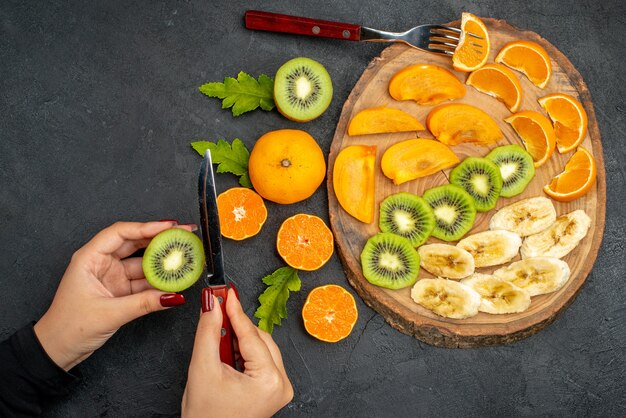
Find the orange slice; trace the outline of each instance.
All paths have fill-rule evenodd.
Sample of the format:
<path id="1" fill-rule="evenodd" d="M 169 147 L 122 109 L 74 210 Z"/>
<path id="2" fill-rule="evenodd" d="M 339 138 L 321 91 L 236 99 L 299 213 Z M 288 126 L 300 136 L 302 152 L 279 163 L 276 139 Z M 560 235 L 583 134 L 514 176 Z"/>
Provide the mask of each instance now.
<path id="1" fill-rule="evenodd" d="M 504 64 L 523 73 L 538 87 L 543 88 L 548 84 L 552 71 L 552 67 L 550 58 L 545 49 L 535 42 L 530 41 L 520 40 L 505 44 L 496 57 L 494 62 Z"/>
<path id="2" fill-rule="evenodd" d="M 468 72 L 473 71 L 483 66 L 487 61 L 490 50 L 490 42 L 487 29 L 483 22 L 476 16 L 470 13 L 462 12 L 461 29 L 462 30 L 458 45 L 455 50 L 452 59 L 454 69 L 460 71 Z M 469 35 L 469 33 L 481 37 L 482 39 Z"/>
<path id="3" fill-rule="evenodd" d="M 522 89 L 521 84 L 514 72 L 505 66 L 500 64 L 488 64 L 472 72 L 467 79 L 466 84 L 472 86 L 481 92 L 485 93 L 496 98 L 504 103 L 511 112 L 516 112 L 521 104 L 522 96 Z"/>
<path id="4" fill-rule="evenodd" d="M 453 73 L 442 67 L 430 64 L 416 64 L 404 68 L 400 70 L 391 78 L 388 89 L 390 96 L 396 100 L 414 100 L 417 104 L 424 105 L 434 105 L 447 100 L 451 100 L 464 97 L 466 91 L 465 87 Z"/>
<path id="5" fill-rule="evenodd" d="M 555 134 L 552 125 L 548 119 L 540 113 L 535 111 L 520 111 L 503 120 L 511 125 L 523 141 L 526 148 L 533 158 L 535 168 L 543 165 L 550 157 L 554 151 L 556 142 Z"/>
<path id="6" fill-rule="evenodd" d="M 426 129 L 416 118 L 401 110 L 382 106 L 365 109 L 356 114 L 350 122 L 348 129 L 348 134 L 352 136 L 357 135 L 398 132 L 417 131 Z"/>
<path id="7" fill-rule="evenodd" d="M 553 93 L 538 99 L 539 103 L 548 114 L 553 123 L 556 136 L 556 142 L 559 153 L 566 153 L 576 148 L 583 140 L 587 132 L 587 125 L 588 121 L 586 112 L 581 103 L 572 96 L 562 93 Z"/>
<path id="8" fill-rule="evenodd" d="M 217 202 L 221 234 L 225 237 L 235 240 L 241 240 L 256 235 L 261 229 L 267 218 L 267 210 L 262 198 L 256 193 L 250 189 L 241 187 L 234 187 L 220 194 L 217 198 Z"/>
<path id="9" fill-rule="evenodd" d="M 330 258 L 333 252 L 334 239 L 330 230 L 320 218 L 312 215 L 304 214 L 297 214 L 285 220 L 278 231 L 277 238 L 277 249 L 279 254 L 289 266 L 301 270 L 313 271 L 318 269 L 324 265 Z"/>
<path id="10" fill-rule="evenodd" d="M 381 168 L 384 174 L 389 178 L 397 185 L 420 177 L 424 177 L 459 163 L 459 159 L 449 147 L 439 141 L 426 139 L 411 139 L 394 144 L 384 152 L 381 161 Z"/>
<path id="11" fill-rule="evenodd" d="M 305 328 L 309 334 L 318 339 L 327 342 L 337 342 L 347 337 L 351 332 L 358 319 L 358 313 L 354 297 L 341 286 L 331 284 L 315 288 L 310 292 L 303 307 L 302 314 Z"/>
<path id="12" fill-rule="evenodd" d="M 453 103 L 438 106 L 431 111 L 428 116 L 426 122 L 428 128 L 435 137 L 444 144 L 452 146 L 468 142 L 475 143 L 479 145 L 487 145 L 492 144 L 503 138 L 502 132 L 495 121 L 485 112 L 473 106 L 465 104 Z"/>
<path id="13" fill-rule="evenodd" d="M 596 177 L 596 165 L 595 160 L 588 150 L 582 147 L 578 147 L 577 151 L 575 152 L 567 163 L 563 172 L 553 178 L 550 183 L 545 186 L 543 191 L 555 200 L 562 202 L 568 202 L 576 199 L 582 196 L 588 192 L 594 184 Z"/>
<path id="14" fill-rule="evenodd" d="M 373 222 L 375 209 L 375 178 L 376 146 L 358 145 L 351 145 L 340 151 L 335 161 L 333 169 L 333 189 L 340 205 L 346 212 L 360 221 L 368 224 Z"/>

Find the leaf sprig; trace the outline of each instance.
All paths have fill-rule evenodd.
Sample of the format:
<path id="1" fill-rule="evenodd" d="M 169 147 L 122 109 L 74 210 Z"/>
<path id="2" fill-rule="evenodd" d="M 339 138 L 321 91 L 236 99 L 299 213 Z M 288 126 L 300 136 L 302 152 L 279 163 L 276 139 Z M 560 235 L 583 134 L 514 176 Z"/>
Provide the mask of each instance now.
<path id="1" fill-rule="evenodd" d="M 296 270 L 291 267 L 282 267 L 262 279 L 265 284 L 269 286 L 258 298 L 261 305 L 255 312 L 254 316 L 259 319 L 259 328 L 271 334 L 273 330 L 274 325 L 280 325 L 282 319 L 287 318 L 287 312 L 286 305 L 290 291 L 299 291 L 301 287 L 301 283 Z"/>
<path id="2" fill-rule="evenodd" d="M 258 80 L 241 70 L 236 79 L 231 77 L 225 77 L 224 82 L 209 82 L 199 87 L 200 92 L 210 97 L 214 97 L 222 99 L 222 109 L 230 108 L 234 117 L 239 116 L 244 113 L 257 109 L 260 106 L 263 110 L 268 111 L 272 110 L 275 106 L 273 97 L 274 83 L 270 77 L 264 74 L 259 75 Z"/>
<path id="3" fill-rule="evenodd" d="M 220 138 L 216 143 L 208 141 L 200 141 L 192 142 L 191 145 L 199 154 L 203 156 L 206 150 L 210 149 L 213 163 L 218 165 L 216 172 L 222 173 L 228 172 L 239 176 L 239 184 L 244 187 L 252 188 L 252 184 L 249 177 L 248 168 L 249 152 L 244 143 L 236 137 L 231 144 Z"/>

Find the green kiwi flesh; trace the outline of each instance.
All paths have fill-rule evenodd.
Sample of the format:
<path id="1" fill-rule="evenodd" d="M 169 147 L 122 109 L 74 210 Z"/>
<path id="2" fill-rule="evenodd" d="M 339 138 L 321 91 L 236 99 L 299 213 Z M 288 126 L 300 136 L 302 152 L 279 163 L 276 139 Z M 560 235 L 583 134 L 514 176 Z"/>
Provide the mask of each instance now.
<path id="1" fill-rule="evenodd" d="M 485 158 L 493 162 L 499 167 L 503 183 L 500 195 L 506 197 L 512 197 L 522 193 L 535 175 L 535 170 L 532 157 L 528 152 L 518 145 L 508 145 L 494 148 Z"/>
<path id="2" fill-rule="evenodd" d="M 476 214 L 475 204 L 473 198 L 462 188 L 456 185 L 449 184 L 429 189 L 423 194 L 423 198 L 427 201 L 433 210 L 436 221 L 435 227 L 431 235 L 445 241 L 454 241 L 460 239 L 472 228 Z"/>
<path id="3" fill-rule="evenodd" d="M 380 208 L 379 227 L 382 232 L 390 232 L 408 239 L 414 248 L 423 244 L 429 237 L 435 225 L 435 218 L 431 208 L 425 200 L 416 195 L 409 193 L 403 192 L 389 196 L 381 202 Z"/>
<path id="4" fill-rule="evenodd" d="M 488 159 L 475 157 L 469 157 L 451 171 L 450 178 L 450 183 L 460 186 L 471 195 L 474 201 L 477 212 L 487 212 L 495 207 L 502 188 L 503 181 L 501 176 L 499 167 L 494 163 Z"/>
<path id="5" fill-rule="evenodd" d="M 409 240 L 400 236 L 391 233 L 383 232 L 372 237 L 368 240 L 363 249 L 360 255 L 363 274 L 370 284 L 390 289 L 401 289 L 412 285 L 416 282 L 420 269 L 420 260 L 419 255 Z"/>
<path id="6" fill-rule="evenodd" d="M 205 263 L 205 256 L 203 246 L 199 237 L 193 233 L 182 229 L 174 228 L 161 232 L 152 239 L 144 253 L 142 264 L 144 274 L 148 282 L 157 289 L 168 292 L 179 292 L 192 286 L 199 278 L 203 271 Z"/>
<path id="7" fill-rule="evenodd" d="M 310 121 L 320 116 L 327 108 L 331 101 L 333 93 L 332 81 L 327 71 L 323 65 L 311 59 L 304 57 L 299 57 L 288 61 L 279 68 L 275 76 L 274 85 L 274 100 L 279 112 L 289 119 L 301 122 Z"/>

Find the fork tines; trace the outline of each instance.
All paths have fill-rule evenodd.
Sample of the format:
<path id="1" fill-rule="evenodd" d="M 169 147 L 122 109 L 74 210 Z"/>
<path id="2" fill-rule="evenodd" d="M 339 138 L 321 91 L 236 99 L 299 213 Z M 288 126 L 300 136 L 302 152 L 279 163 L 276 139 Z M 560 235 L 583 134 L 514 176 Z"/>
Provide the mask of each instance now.
<path id="1" fill-rule="evenodd" d="M 460 39 L 461 29 L 442 25 L 433 25 L 430 29 L 431 36 L 429 38 L 429 48 L 438 52 L 453 56 L 454 50 L 457 46 Z M 477 39 L 482 39 L 484 38 L 469 32 L 467 35 Z M 482 48 L 482 45 L 472 43 L 472 45 Z"/>

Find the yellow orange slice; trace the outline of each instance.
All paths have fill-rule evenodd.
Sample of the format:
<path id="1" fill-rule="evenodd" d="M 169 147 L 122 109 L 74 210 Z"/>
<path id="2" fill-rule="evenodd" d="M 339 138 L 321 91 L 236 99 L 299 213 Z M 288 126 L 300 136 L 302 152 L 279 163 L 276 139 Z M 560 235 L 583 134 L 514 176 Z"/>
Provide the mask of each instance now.
<path id="1" fill-rule="evenodd" d="M 518 110 L 522 100 L 522 89 L 520 81 L 512 70 L 501 64 L 487 64 L 471 73 L 467 79 L 466 84 L 472 86 L 478 90 L 494 97 L 503 102 L 512 113 Z"/>
<path id="2" fill-rule="evenodd" d="M 473 106 L 465 104 L 453 103 L 438 106 L 431 111 L 428 116 L 426 122 L 428 128 L 435 137 L 444 144 L 452 146 L 468 142 L 475 143 L 479 145 L 488 145 L 496 142 L 503 137 L 502 133 L 496 122 L 485 112 Z"/>
<path id="3" fill-rule="evenodd" d="M 453 73 L 442 67 L 430 64 L 416 64 L 404 68 L 398 71 L 391 79 L 388 87 L 391 97 L 397 100 L 414 100 L 417 104 L 424 105 L 434 105 L 447 100 L 451 100 L 463 97 L 466 91 L 465 87 Z"/>
<path id="4" fill-rule="evenodd" d="M 468 72 L 473 71 L 483 66 L 487 61 L 490 50 L 490 42 L 487 29 L 483 22 L 476 16 L 470 13 L 462 13 L 461 27 L 462 33 L 461 32 L 459 43 L 454 52 L 452 59 L 454 69 L 460 71 Z M 476 35 L 482 39 L 476 37 L 468 34 Z"/>
<path id="5" fill-rule="evenodd" d="M 563 172 L 553 178 L 550 183 L 544 186 L 544 192 L 555 200 L 563 202 L 568 202 L 576 199 L 587 193 L 591 188 L 595 181 L 597 172 L 595 160 L 589 151 L 582 147 L 578 147 L 577 151 L 575 152 L 567 163 Z"/>
<path id="6" fill-rule="evenodd" d="M 550 58 L 545 49 L 538 44 L 531 41 L 521 40 L 507 43 L 504 46 L 495 58 L 495 62 L 504 64 L 523 73 L 538 87 L 543 88 L 547 85 L 552 73 L 552 67 Z"/>
<path id="7" fill-rule="evenodd" d="M 582 104 L 572 96 L 562 93 L 553 93 L 538 99 L 538 102 L 547 113 L 552 121 L 556 136 L 556 142 L 559 153 L 565 153 L 574 149 L 580 145 L 586 135 L 588 121 L 586 112 Z"/>
<path id="8" fill-rule="evenodd" d="M 348 129 L 348 134 L 352 136 L 357 135 L 398 132 L 417 131 L 426 129 L 416 118 L 402 110 L 380 106 L 365 109 L 356 114 L 350 122 Z"/>
<path id="9" fill-rule="evenodd" d="M 533 158 L 535 168 L 543 165 L 550 157 L 554 151 L 556 143 L 556 139 L 553 127 L 548 118 L 536 111 L 522 111 L 516 113 L 505 119 L 505 122 L 511 124 L 514 129 L 523 141 L 526 148 Z"/>

